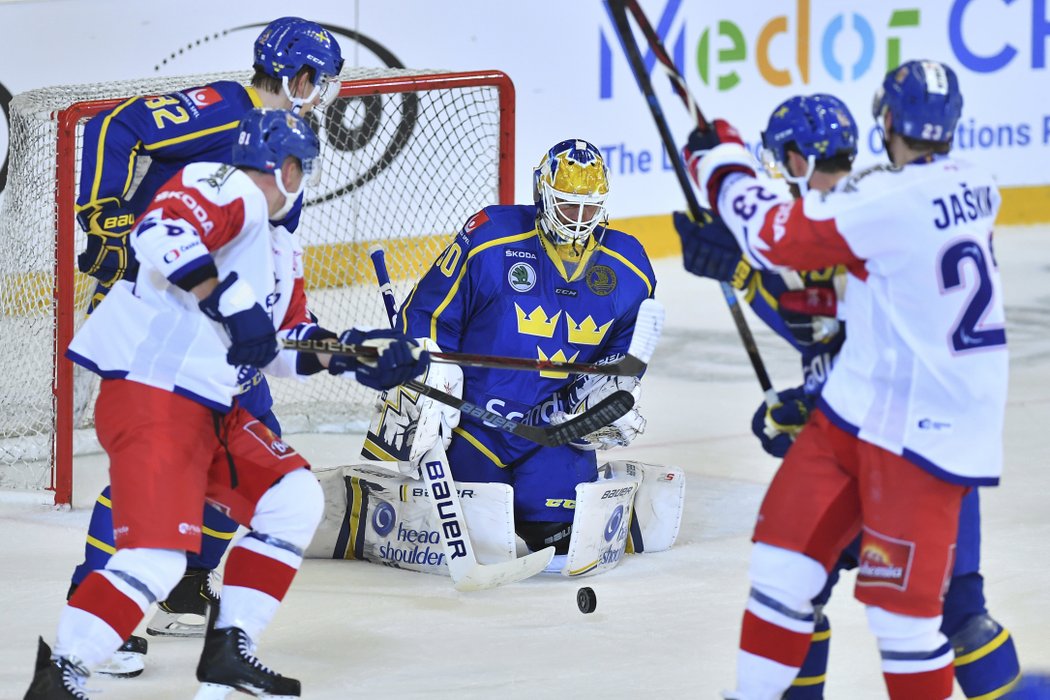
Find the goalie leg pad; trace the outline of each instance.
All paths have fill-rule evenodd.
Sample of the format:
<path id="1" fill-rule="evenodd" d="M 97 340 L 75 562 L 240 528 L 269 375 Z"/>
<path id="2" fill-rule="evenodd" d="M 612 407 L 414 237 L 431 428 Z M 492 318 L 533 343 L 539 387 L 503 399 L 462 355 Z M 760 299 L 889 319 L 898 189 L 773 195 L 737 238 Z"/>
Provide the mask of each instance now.
<path id="1" fill-rule="evenodd" d="M 594 575 L 612 569 L 620 562 L 627 547 L 633 510 L 632 505 L 639 482 L 625 474 L 576 485 L 576 507 L 567 559 L 561 571 L 563 575 L 573 577 Z"/>
<path id="2" fill-rule="evenodd" d="M 658 552 L 669 549 L 675 542 L 680 529 L 683 511 L 685 491 L 685 477 L 682 469 L 631 461 L 614 461 L 603 465 L 600 471 L 608 475 L 603 478 L 620 478 L 640 481 L 633 502 L 633 518 L 630 524 L 630 538 L 627 545 L 627 553 Z"/>
<path id="3" fill-rule="evenodd" d="M 444 575 L 449 575 L 438 523 L 423 482 L 411 480 L 368 465 L 352 465 L 322 472 L 318 475 L 325 493 L 325 517 L 307 553 L 308 557 L 362 560 L 393 567 Z M 480 563 L 488 564 L 511 560 L 516 556 L 516 539 L 513 526 L 513 490 L 505 484 L 455 482 L 475 555 Z"/>

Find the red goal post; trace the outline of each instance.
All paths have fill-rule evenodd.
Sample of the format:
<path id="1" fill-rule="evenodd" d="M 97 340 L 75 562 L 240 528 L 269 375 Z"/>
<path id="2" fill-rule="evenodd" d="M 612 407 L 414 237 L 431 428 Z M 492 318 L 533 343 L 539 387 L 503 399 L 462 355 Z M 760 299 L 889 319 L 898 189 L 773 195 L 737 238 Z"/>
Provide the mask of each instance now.
<path id="1" fill-rule="evenodd" d="M 511 79 L 500 71 L 456 72 L 392 69 L 346 69 L 338 99 L 324 114 L 311 118 L 322 142 L 322 182 L 307 193 L 300 228 L 311 308 L 325 325 L 338 330 L 355 325 L 382 326 L 385 314 L 368 265 L 367 248 L 380 241 L 386 248 L 400 299 L 470 215 L 486 205 L 513 203 L 515 94 Z M 232 73 L 41 89 L 17 96 L 11 103 L 11 167 L 0 215 L 0 235 L 22 241 L 0 253 L 0 327 L 22 337 L 36 337 L 49 330 L 50 341 L 27 349 L 25 366 L 13 367 L 0 382 L 0 489 L 52 490 L 56 505 L 72 502 L 74 453 L 98 448 L 90 425 L 96 379 L 65 359 L 64 351 L 83 317 L 93 281 L 76 271 L 75 258 L 86 240 L 74 220 L 83 126 L 88 119 L 135 95 L 156 95 L 228 78 L 247 83 L 248 73 Z M 350 380 L 320 374 L 306 382 L 272 380 L 275 410 L 286 432 L 336 432 L 366 426 L 374 395 Z"/>

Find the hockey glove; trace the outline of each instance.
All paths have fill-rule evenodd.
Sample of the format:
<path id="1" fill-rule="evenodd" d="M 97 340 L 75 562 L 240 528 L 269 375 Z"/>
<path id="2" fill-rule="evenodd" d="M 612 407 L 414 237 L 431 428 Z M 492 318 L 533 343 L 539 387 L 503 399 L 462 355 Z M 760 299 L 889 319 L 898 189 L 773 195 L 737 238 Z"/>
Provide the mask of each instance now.
<path id="1" fill-rule="evenodd" d="M 807 421 L 813 405 L 813 399 L 805 393 L 802 386 L 778 392 L 778 403 L 770 408 L 763 402 L 753 416 L 752 431 L 761 442 L 764 450 L 772 456 L 783 458 L 796 437 Z"/>
<path id="2" fill-rule="evenodd" d="M 81 226 L 87 233 L 87 245 L 85 251 L 77 256 L 78 271 L 96 278 L 107 287 L 119 280 L 125 278 L 133 280 L 138 268 L 138 262 L 128 243 L 128 234 L 135 218 L 133 213 L 122 207 L 110 205 L 87 212 L 82 212 L 78 217 Z"/>
<path id="3" fill-rule="evenodd" d="M 551 414 L 550 423 L 556 425 L 568 421 L 576 414 L 586 411 L 611 394 L 619 390 L 630 391 L 634 396 L 637 403 L 626 414 L 610 424 L 571 443 L 574 448 L 582 450 L 594 450 L 628 446 L 636 437 L 645 432 L 646 420 L 640 413 L 637 402 L 640 396 L 640 381 L 634 377 L 585 375 L 570 385 L 563 399 L 565 410 L 556 410 Z M 621 358 L 621 355 L 613 355 L 600 362 L 614 362 Z"/>
<path id="4" fill-rule="evenodd" d="M 724 143 L 735 143 L 743 146 L 743 142 L 737 130 L 725 120 L 717 119 L 710 123 L 709 128 L 705 130 L 698 128 L 693 129 L 689 136 L 686 144 L 683 148 L 683 158 L 692 171 L 695 162 L 713 148 Z"/>
<path id="5" fill-rule="evenodd" d="M 743 260 L 740 248 L 732 234 L 720 219 L 714 216 L 708 210 L 703 210 L 701 220 L 697 222 L 692 219 L 684 212 L 673 212 L 674 226 L 681 240 L 684 267 L 690 273 L 724 282 L 730 282 L 737 288 L 743 287 L 752 268 Z"/>
<path id="6" fill-rule="evenodd" d="M 355 345 L 369 345 L 379 348 L 380 354 L 376 361 L 365 361 L 354 357 L 333 355 L 329 363 L 329 373 L 339 374 L 354 370 L 357 381 L 366 386 L 381 391 L 395 387 L 423 373 L 426 369 L 430 360 L 429 353 L 424 350 L 420 351 L 417 343 L 400 332 L 388 329 L 366 331 L 353 328 L 344 332 L 339 338 L 340 343 Z"/>
<path id="7" fill-rule="evenodd" d="M 256 300 L 253 290 L 246 282 L 240 281 L 236 272 L 232 272 L 198 305 L 202 312 L 212 320 L 223 325 L 231 341 L 226 357 L 229 364 L 238 366 L 265 367 L 276 357 L 279 351 L 272 319 Z"/>

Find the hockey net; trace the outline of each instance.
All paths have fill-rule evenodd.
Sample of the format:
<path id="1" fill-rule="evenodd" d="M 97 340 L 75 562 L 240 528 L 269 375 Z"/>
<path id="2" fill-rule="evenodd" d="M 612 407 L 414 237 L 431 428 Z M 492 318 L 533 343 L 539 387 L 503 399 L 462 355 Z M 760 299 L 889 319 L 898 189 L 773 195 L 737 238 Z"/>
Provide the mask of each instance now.
<path id="1" fill-rule="evenodd" d="M 472 213 L 488 205 L 513 201 L 514 90 L 510 79 L 500 72 L 453 72 L 355 68 L 343 71 L 340 98 L 323 113 L 311 117 L 322 144 L 323 172 L 320 185 L 308 191 L 298 233 L 305 248 L 305 273 L 310 307 L 325 326 L 338 331 L 353 326 L 381 327 L 387 322 L 366 251 L 377 242 L 384 245 L 397 296 L 400 300 Z M 74 216 L 84 122 L 131 96 L 162 94 L 223 79 L 248 82 L 249 73 L 227 73 L 47 88 L 17 95 L 10 104 L 10 174 L 0 210 L 0 334 L 12 349 L 0 374 L 0 489 L 54 491 L 55 503 L 71 502 L 73 455 L 99 450 L 91 423 L 98 377 L 73 365 L 61 355 L 81 321 L 95 282 L 76 271 L 75 258 L 86 242 Z M 285 432 L 338 432 L 366 426 L 376 394 L 352 381 L 322 373 L 304 382 L 276 379 L 271 382 L 277 415 Z"/>

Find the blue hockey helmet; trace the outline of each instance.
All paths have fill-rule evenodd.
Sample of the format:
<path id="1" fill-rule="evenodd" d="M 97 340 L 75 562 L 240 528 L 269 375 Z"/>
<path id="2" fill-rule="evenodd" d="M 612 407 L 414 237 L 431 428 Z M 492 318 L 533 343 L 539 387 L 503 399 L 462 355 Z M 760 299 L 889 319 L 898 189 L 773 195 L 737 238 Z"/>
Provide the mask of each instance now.
<path id="1" fill-rule="evenodd" d="M 254 64 L 268 75 L 281 79 L 287 88 L 288 81 L 295 77 L 304 66 L 313 68 L 314 95 L 320 94 L 322 103 L 330 102 L 337 91 L 330 83 L 337 78 L 344 64 L 339 43 L 329 31 L 317 23 L 296 17 L 282 17 L 270 22 L 256 40 L 254 48 Z"/>
<path id="2" fill-rule="evenodd" d="M 608 221 L 605 203 L 609 190 L 608 171 L 600 150 L 589 142 L 579 139 L 570 139 L 558 143 L 548 151 L 534 171 L 534 199 L 537 206 L 537 215 L 543 232 L 555 243 L 585 243 L 596 227 Z"/>
<path id="3" fill-rule="evenodd" d="M 278 188 L 286 198 L 285 206 L 270 218 L 275 220 L 283 217 L 290 209 L 307 184 L 316 182 L 319 175 L 319 140 L 303 117 L 290 110 L 257 108 L 249 111 L 240 121 L 237 140 L 233 147 L 232 165 L 249 168 L 275 174 Z M 297 158 L 304 173 L 299 188 L 293 192 L 286 190 L 281 175 L 281 168 L 288 157 Z"/>
<path id="4" fill-rule="evenodd" d="M 836 156 L 846 155 L 851 159 L 856 156 L 858 148 L 858 133 L 854 119 L 845 104 L 836 97 L 826 94 L 816 94 L 811 96 L 798 96 L 790 98 L 777 107 L 771 115 L 766 130 L 762 132 L 763 160 L 769 165 L 787 163 L 786 152 L 789 146 L 794 147 L 806 159 L 814 162 Z"/>
<path id="5" fill-rule="evenodd" d="M 883 115 L 888 111 L 892 116 L 892 130 L 905 137 L 918 140 L 945 143 L 950 143 L 954 135 L 954 130 L 962 111 L 963 101 L 956 75 L 950 67 L 937 61 L 912 60 L 888 72 L 874 99 L 873 115 L 881 127 Z"/>

